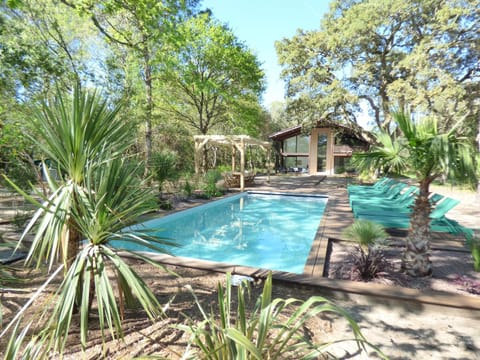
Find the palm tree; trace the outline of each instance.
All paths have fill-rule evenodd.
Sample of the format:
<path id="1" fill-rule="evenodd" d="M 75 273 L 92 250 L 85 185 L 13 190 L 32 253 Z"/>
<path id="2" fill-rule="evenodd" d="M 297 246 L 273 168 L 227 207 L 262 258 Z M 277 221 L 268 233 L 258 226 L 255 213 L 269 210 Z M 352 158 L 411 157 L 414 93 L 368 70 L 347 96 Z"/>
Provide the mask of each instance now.
<path id="1" fill-rule="evenodd" d="M 389 134 L 382 132 L 376 136 L 377 144 L 368 152 L 354 155 L 360 168 L 364 170 L 381 169 L 399 174 L 414 173 L 419 185 L 419 193 L 415 201 L 411 215 L 409 231 L 406 241 L 406 246 L 402 260 L 402 267 L 406 273 L 417 277 L 430 275 L 432 271 L 432 266 L 429 254 L 431 236 L 430 229 L 430 221 L 431 205 L 428 198 L 430 185 L 434 180 L 442 176 L 464 183 L 476 184 L 476 164 L 478 157 L 472 142 L 467 138 L 458 133 L 458 124 L 446 133 L 439 133 L 436 121 L 430 118 L 425 118 L 417 122 L 413 120 L 409 114 L 402 112 L 394 112 L 393 117 L 398 127 L 400 135 L 392 139 Z"/>
<path id="2" fill-rule="evenodd" d="M 128 250 L 140 246 L 162 251 L 161 244 L 174 245 L 139 227 L 130 227 L 140 216 L 157 209 L 157 204 L 153 194 L 141 179 L 141 165 L 125 157 L 125 151 L 132 143 L 134 133 L 130 125 L 122 121 L 116 116 L 120 107 L 110 105 L 96 93 L 83 91 L 77 88 L 67 99 L 60 92 L 52 102 L 45 103 L 35 119 L 36 138 L 45 154 L 58 169 L 58 179 L 46 175 L 51 193 L 40 203 L 27 194 L 23 193 L 29 200 L 37 204 L 39 208 L 26 228 L 24 235 L 30 231 L 35 231 L 35 236 L 28 255 L 28 263 L 34 262 L 39 268 L 46 260 L 52 273 L 47 283 L 63 270 L 65 276 L 54 297 L 48 296 L 44 308 L 38 318 L 30 319 L 25 328 L 39 326 L 38 330 L 25 350 L 24 356 L 45 356 L 51 350 L 63 352 L 74 314 L 79 317 L 81 345 L 87 347 L 89 315 L 95 300 L 103 341 L 105 337 L 104 326 L 113 337 L 123 335 L 121 323 L 124 305 L 140 304 L 152 320 L 163 312 L 155 296 L 146 284 L 123 258 L 119 249 L 123 248 L 132 256 L 164 269 L 146 257 Z M 21 341 L 14 341 L 9 351 L 17 351 Z M 11 324 L 19 323 L 23 309 Z M 114 276 L 117 286 L 113 286 L 109 274 Z M 60 266 L 53 272 L 52 268 L 60 262 Z M 42 294 L 40 290 L 35 297 L 40 298 Z M 4 335 L 9 326 L 0 335 Z"/>

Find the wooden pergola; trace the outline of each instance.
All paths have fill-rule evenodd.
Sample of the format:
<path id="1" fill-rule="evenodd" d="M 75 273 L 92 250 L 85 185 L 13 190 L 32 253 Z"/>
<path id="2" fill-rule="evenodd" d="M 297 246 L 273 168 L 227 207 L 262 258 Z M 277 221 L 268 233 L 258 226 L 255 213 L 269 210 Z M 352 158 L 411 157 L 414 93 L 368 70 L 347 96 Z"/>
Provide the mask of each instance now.
<path id="1" fill-rule="evenodd" d="M 195 172 L 197 175 L 200 171 L 200 161 L 203 148 L 209 143 L 221 145 L 230 146 L 232 150 L 232 173 L 235 173 L 236 161 L 235 162 L 237 150 L 240 154 L 240 172 L 238 173 L 240 177 L 240 190 L 243 191 L 245 186 L 245 152 L 247 146 L 258 146 L 267 152 L 267 172 L 268 182 L 270 179 L 270 161 L 271 143 L 259 140 L 246 135 L 194 135 L 195 147 Z"/>

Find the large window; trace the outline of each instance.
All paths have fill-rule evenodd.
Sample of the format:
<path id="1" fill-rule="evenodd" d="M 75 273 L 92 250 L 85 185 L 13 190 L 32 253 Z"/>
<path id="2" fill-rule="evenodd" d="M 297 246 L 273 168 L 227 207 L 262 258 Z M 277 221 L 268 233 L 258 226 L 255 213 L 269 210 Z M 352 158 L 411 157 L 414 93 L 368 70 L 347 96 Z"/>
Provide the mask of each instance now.
<path id="1" fill-rule="evenodd" d="M 286 153 L 308 153 L 309 151 L 309 136 L 300 135 L 285 140 L 284 143 L 284 147 L 283 151 Z"/>
<path id="2" fill-rule="evenodd" d="M 294 157 L 289 157 L 285 158 L 285 167 L 290 171 L 299 171 L 308 169 L 308 157 L 298 156 Z"/>

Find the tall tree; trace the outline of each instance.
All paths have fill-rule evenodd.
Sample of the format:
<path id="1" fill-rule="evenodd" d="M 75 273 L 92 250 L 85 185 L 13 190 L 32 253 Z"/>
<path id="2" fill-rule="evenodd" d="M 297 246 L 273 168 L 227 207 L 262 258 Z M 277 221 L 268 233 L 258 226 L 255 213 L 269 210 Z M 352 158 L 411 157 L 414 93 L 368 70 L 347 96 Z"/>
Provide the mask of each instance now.
<path id="1" fill-rule="evenodd" d="M 384 169 L 388 168 L 393 172 L 401 174 L 414 173 L 419 184 L 419 193 L 415 201 L 410 220 L 410 225 L 406 242 L 406 246 L 402 260 L 402 267 L 410 276 L 426 276 L 432 273 L 432 265 L 429 255 L 431 237 L 430 226 L 430 215 L 432 208 L 429 199 L 430 192 L 429 187 L 434 180 L 442 176 L 475 186 L 478 163 L 478 156 L 471 140 L 463 136 L 458 132 L 459 124 L 447 132 L 439 131 L 436 120 L 429 118 L 425 118 L 419 121 L 414 121 L 409 114 L 398 112 L 392 116 L 401 134 L 392 141 L 388 133 L 382 132 L 377 136 L 377 145 L 371 148 L 369 152 L 355 155 L 359 162 L 360 168 L 372 170 Z"/>
<path id="2" fill-rule="evenodd" d="M 145 89 L 144 110 L 145 152 L 145 160 L 149 163 L 152 151 L 152 116 L 154 109 L 153 91 L 156 59 L 161 58 L 159 51 L 176 35 L 174 30 L 178 23 L 191 13 L 196 7 L 198 0 L 167 0 L 163 1 L 151 0 L 107 0 L 98 2 L 91 0 L 61 0 L 73 8 L 80 8 L 82 12 L 88 13 L 95 25 L 109 42 L 122 46 L 133 52 L 141 67 L 137 71 L 143 80 Z"/>
<path id="3" fill-rule="evenodd" d="M 440 128 L 447 129 L 461 117 L 478 116 L 479 104 L 475 100 L 478 96 L 480 76 L 478 42 L 480 29 L 478 0 L 472 0 L 335 0 L 318 31 L 299 31 L 294 38 L 281 41 L 276 44 L 280 60 L 284 67 L 283 75 L 287 80 L 289 95 L 294 101 L 292 107 L 314 117 L 353 117 L 357 106 L 363 100 L 368 106 L 378 128 L 392 132 L 395 126 L 390 129 L 391 118 L 388 111 L 393 104 L 409 104 L 413 111 L 437 118 Z"/>
<path id="4" fill-rule="evenodd" d="M 264 74 L 255 55 L 224 25 L 211 18 L 209 14 L 205 13 L 191 18 L 179 27 L 180 40 L 171 50 L 172 57 L 163 70 L 163 78 L 168 87 L 164 93 L 164 110 L 188 125 L 200 134 L 208 134 L 211 129 L 221 126 L 230 128 L 231 133 L 234 128 L 253 131 L 260 118 L 261 110 L 259 103 L 259 97 L 263 90 L 263 82 Z"/>
<path id="5" fill-rule="evenodd" d="M 49 0 L 25 0 L 20 2 L 14 7 L 9 7 L 4 3 L 0 4 L 5 24 L 5 35 L 2 40 L 2 45 L 5 49 L 3 59 L 7 62 L 12 60 L 17 61 L 14 68 L 17 72 L 17 81 L 13 86 L 23 101 L 33 98 L 39 93 L 43 96 L 49 93 L 50 89 L 55 88 L 54 83 L 68 87 L 81 82 L 95 82 L 95 65 L 100 60 L 96 53 L 102 53 L 101 45 L 95 29 L 88 19 L 67 7 Z"/>

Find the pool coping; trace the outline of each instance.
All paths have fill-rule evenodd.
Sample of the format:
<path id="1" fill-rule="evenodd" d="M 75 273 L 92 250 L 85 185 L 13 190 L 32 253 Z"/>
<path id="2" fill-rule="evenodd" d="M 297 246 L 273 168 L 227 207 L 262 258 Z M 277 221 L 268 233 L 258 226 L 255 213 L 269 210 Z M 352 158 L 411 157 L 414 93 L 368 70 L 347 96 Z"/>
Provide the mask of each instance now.
<path id="1" fill-rule="evenodd" d="M 433 290 L 421 290 L 345 280 L 331 279 L 324 277 L 325 268 L 328 251 L 329 240 L 342 240 L 341 231 L 353 222 L 353 215 L 351 211 L 346 190 L 340 187 L 326 194 L 305 194 L 306 196 L 315 195 L 329 198 L 307 260 L 303 274 L 297 274 L 210 261 L 159 254 L 147 253 L 150 258 L 166 265 L 186 267 L 222 273 L 229 273 L 249 276 L 256 279 L 264 279 L 270 271 L 275 281 L 301 287 L 314 288 L 323 294 L 339 299 L 350 299 L 360 303 L 389 305 L 412 309 L 418 308 L 436 311 L 459 313 L 480 319 L 480 297 L 456 294 Z M 284 191 L 280 194 L 289 194 L 299 196 L 299 193 Z M 237 193 L 227 195 L 221 198 L 239 194 Z M 254 193 L 264 191 L 250 190 Z M 269 190 L 264 193 L 274 193 Z"/>

